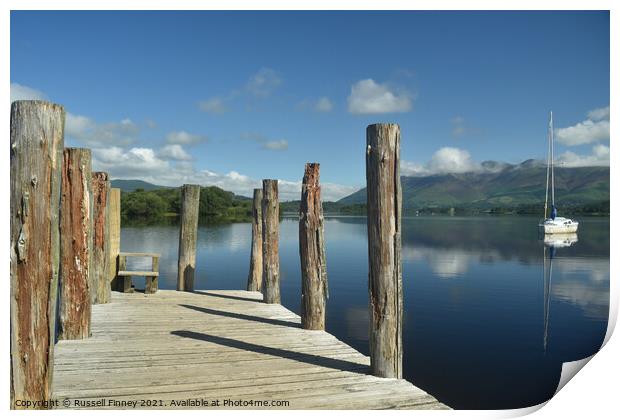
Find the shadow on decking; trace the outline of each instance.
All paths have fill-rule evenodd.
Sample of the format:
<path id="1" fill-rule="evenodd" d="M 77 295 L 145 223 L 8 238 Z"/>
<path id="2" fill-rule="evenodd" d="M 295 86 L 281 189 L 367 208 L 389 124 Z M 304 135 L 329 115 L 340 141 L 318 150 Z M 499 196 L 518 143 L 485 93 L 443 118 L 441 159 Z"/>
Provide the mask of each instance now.
<path id="1" fill-rule="evenodd" d="M 207 334 L 183 330 L 171 331 L 172 335 L 204 341 L 248 351 L 275 356 L 301 362 L 337 370 L 363 373 L 367 374 L 369 371 L 369 366 L 364 364 L 315 355 L 308 354 L 294 351 L 281 349 L 255 344 L 245 342 L 229 338 L 219 337 Z"/>
<path id="2" fill-rule="evenodd" d="M 203 295 L 213 297 L 243 301 L 259 303 L 263 302 L 262 301 L 262 299 L 245 298 L 245 297 L 227 295 L 210 292 L 200 291 L 194 291 L 190 293 Z"/>
<path id="3" fill-rule="evenodd" d="M 223 311 L 201 307 L 196 306 L 187 304 L 180 304 L 180 306 L 208 314 L 239 319 L 242 320 L 258 322 L 281 326 L 296 328 L 300 328 L 300 324 L 296 322 L 287 321 L 260 317 L 249 315 L 230 312 Z"/>

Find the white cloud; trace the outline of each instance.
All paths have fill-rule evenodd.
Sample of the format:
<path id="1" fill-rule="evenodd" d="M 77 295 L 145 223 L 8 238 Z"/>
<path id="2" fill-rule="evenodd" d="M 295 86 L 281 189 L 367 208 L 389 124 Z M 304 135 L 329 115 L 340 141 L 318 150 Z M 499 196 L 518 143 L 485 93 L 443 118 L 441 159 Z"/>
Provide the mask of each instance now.
<path id="1" fill-rule="evenodd" d="M 417 176 L 446 173 L 459 173 L 480 171 L 484 168 L 478 163 L 473 161 L 468 151 L 452 147 L 443 147 L 436 151 L 429 162 L 425 164 L 419 164 L 407 161 L 401 161 L 401 174 L 407 176 Z"/>
<path id="2" fill-rule="evenodd" d="M 168 159 L 178 161 L 188 161 L 192 160 L 192 156 L 185 151 L 181 145 L 177 144 L 170 144 L 165 146 L 159 151 L 158 156 L 164 159 Z"/>
<path id="3" fill-rule="evenodd" d="M 410 95 L 406 92 L 395 93 L 385 84 L 379 84 L 370 78 L 356 82 L 352 87 L 348 100 L 348 109 L 351 114 L 374 114 L 404 112 L 410 111 L 412 106 Z"/>
<path id="4" fill-rule="evenodd" d="M 285 138 L 280 140 L 268 141 L 264 143 L 262 147 L 266 149 L 273 150 L 287 150 L 288 148 L 288 142 Z"/>
<path id="5" fill-rule="evenodd" d="M 96 147 L 127 145 L 134 143 L 137 139 L 140 130 L 138 126 L 127 117 L 119 122 L 112 122 L 99 124 L 90 118 L 76 114 L 66 113 L 65 134 L 70 137 L 87 146 Z"/>
<path id="6" fill-rule="evenodd" d="M 587 113 L 587 119 L 572 126 L 564 128 L 558 128 L 555 133 L 559 143 L 569 146 L 574 146 L 599 142 L 600 141 L 608 141 L 610 136 L 609 107 L 605 107 L 592 110 Z"/>
<path id="7" fill-rule="evenodd" d="M 212 98 L 199 102 L 199 108 L 203 111 L 208 113 L 219 114 L 225 113 L 229 110 L 225 103 L 224 99 L 220 97 L 212 97 Z"/>
<path id="8" fill-rule="evenodd" d="M 10 99 L 11 103 L 18 100 L 46 100 L 47 98 L 44 93 L 33 88 L 15 83 L 10 83 Z"/>
<path id="9" fill-rule="evenodd" d="M 592 143 L 600 141 L 605 141 L 609 139 L 610 131 L 610 122 L 605 120 L 597 121 L 593 121 L 588 119 L 573 126 L 557 129 L 556 136 L 558 142 L 568 146 L 573 146 Z"/>
<path id="10" fill-rule="evenodd" d="M 416 163 L 411 161 L 401 160 L 400 167 L 401 175 L 408 176 L 425 175 L 429 174 L 429 170 L 425 165 Z"/>
<path id="11" fill-rule="evenodd" d="M 233 101 L 240 97 L 251 97 L 264 98 L 270 96 L 282 83 L 279 73 L 272 69 L 264 67 L 249 78 L 245 85 L 239 88 L 232 89 L 228 94 L 221 96 L 214 96 L 208 99 L 198 102 L 198 107 L 204 112 L 215 114 L 221 114 L 230 111 L 230 106 Z"/>
<path id="12" fill-rule="evenodd" d="M 105 171 L 109 173 L 111 177 L 120 178 L 140 178 L 145 175 L 150 176 L 160 173 L 166 174 L 170 172 L 170 163 L 158 157 L 156 153 L 150 148 L 133 148 L 126 150 L 120 147 L 114 146 L 115 147 L 93 148 L 93 169 L 99 171 Z"/>
<path id="13" fill-rule="evenodd" d="M 123 145 L 127 145 L 132 143 L 136 140 L 139 133 L 139 127 L 127 117 L 118 122 L 111 122 L 100 124 L 88 117 L 66 112 L 65 127 L 65 136 L 75 140 L 83 145 L 91 147 L 102 147 Z M 15 100 L 47 100 L 47 96 L 42 92 L 36 89 L 16 83 L 11 83 L 10 88 L 11 103 Z"/>
<path id="14" fill-rule="evenodd" d="M 282 82 L 282 81 L 278 73 L 274 70 L 269 68 L 263 67 L 257 73 L 250 77 L 250 78 L 246 85 L 246 89 L 252 94 L 258 97 L 268 97 Z"/>
<path id="15" fill-rule="evenodd" d="M 587 115 L 588 118 L 595 121 L 604 120 L 609 120 L 610 118 L 610 108 L 608 105 L 607 107 L 599 108 L 589 111 Z"/>
<path id="16" fill-rule="evenodd" d="M 610 150 L 607 146 L 600 144 L 593 146 L 591 155 L 580 155 L 571 151 L 567 151 L 563 153 L 556 158 L 556 162 L 560 165 L 566 167 L 602 166 L 610 166 Z"/>
<path id="17" fill-rule="evenodd" d="M 481 168 L 479 164 L 473 161 L 469 153 L 465 150 L 452 147 L 443 147 L 436 152 L 432 157 L 429 166 L 430 171 L 436 173 L 460 173 L 480 170 Z"/>
<path id="18" fill-rule="evenodd" d="M 315 110 L 318 112 L 329 112 L 333 109 L 333 105 L 329 98 L 327 97 L 321 97 L 317 102 L 315 106 Z"/>
<path id="19" fill-rule="evenodd" d="M 262 149 L 283 151 L 288 149 L 288 140 L 284 139 L 270 139 L 260 133 L 246 132 L 241 135 L 241 140 L 247 140 L 252 141 L 260 144 Z"/>
<path id="20" fill-rule="evenodd" d="M 175 144 L 188 145 L 201 143 L 207 141 L 207 137 L 203 135 L 191 134 L 185 131 L 174 131 L 167 134 L 166 138 L 166 142 L 170 144 Z"/>
<path id="21" fill-rule="evenodd" d="M 262 180 L 252 178 L 233 170 L 222 175 L 206 169 L 199 170 L 189 161 L 181 161 L 171 162 L 164 159 L 162 155 L 149 148 L 133 148 L 126 150 L 120 147 L 93 149 L 93 170 L 109 172 L 111 179 L 139 179 L 159 185 L 168 186 L 178 186 L 188 182 L 207 186 L 214 185 L 237 194 L 251 197 L 254 188 L 261 188 Z M 322 196 L 324 200 L 337 200 L 358 190 L 360 186 L 351 186 L 329 183 L 323 183 L 322 188 Z M 279 180 L 279 196 L 282 201 L 299 199 L 301 192 L 301 181 Z"/>

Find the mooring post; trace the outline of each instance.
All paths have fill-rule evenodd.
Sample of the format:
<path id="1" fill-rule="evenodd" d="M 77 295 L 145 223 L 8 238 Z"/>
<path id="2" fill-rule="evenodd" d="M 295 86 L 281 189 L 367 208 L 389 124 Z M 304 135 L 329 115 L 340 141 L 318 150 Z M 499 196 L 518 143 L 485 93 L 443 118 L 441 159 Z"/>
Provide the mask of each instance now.
<path id="1" fill-rule="evenodd" d="M 110 247 L 109 268 L 108 282 L 109 281 L 111 290 L 118 290 L 116 274 L 118 271 L 118 257 L 120 250 L 120 239 L 121 217 L 120 208 L 121 192 L 119 188 L 110 188 L 109 205 L 109 209 L 108 226 Z"/>
<path id="2" fill-rule="evenodd" d="M 100 304 L 109 303 L 111 299 L 111 286 L 109 281 L 110 263 L 110 250 L 109 227 L 109 203 L 110 183 L 108 174 L 105 172 L 93 172 L 92 176 L 94 204 L 93 209 L 93 257 L 91 267 L 91 284 L 93 289 L 91 292 L 91 302 L 95 304 Z"/>
<path id="3" fill-rule="evenodd" d="M 62 106 L 41 101 L 16 101 L 11 104 L 10 129 L 10 290 L 11 407 L 15 409 L 26 408 L 16 401 L 45 401 L 50 399 L 52 381 L 59 264 L 59 211 L 62 156 L 64 144 L 63 132 L 65 112 Z"/>
<path id="4" fill-rule="evenodd" d="M 369 261 L 370 335 L 369 339 L 371 370 L 374 375 L 382 377 L 402 378 L 402 320 L 403 306 L 402 283 L 401 242 L 401 185 L 399 172 L 400 128 L 397 124 L 375 124 L 367 127 L 366 169 L 367 193 L 367 216 Z"/>
<path id="5" fill-rule="evenodd" d="M 326 302 L 328 295 L 328 290 L 324 236 L 323 215 L 319 177 L 320 164 L 316 163 L 306 163 L 302 186 L 299 220 L 299 243 L 300 251 L 302 288 L 301 311 L 301 321 L 303 329 L 320 330 L 325 330 Z"/>
<path id="6" fill-rule="evenodd" d="M 263 184 L 261 209 L 262 213 L 262 229 L 263 233 L 262 237 L 263 267 L 263 299 L 265 303 L 276 304 L 281 303 L 280 296 L 279 248 L 279 212 L 278 189 L 278 181 L 274 180 L 264 179 Z"/>
<path id="7" fill-rule="evenodd" d="M 91 150 L 81 148 L 64 148 L 63 158 L 60 213 L 60 273 L 59 277 L 60 299 L 60 312 L 59 339 L 82 339 L 90 336 L 91 324 L 91 294 L 89 280 L 93 239 L 92 231 L 93 223 L 93 205 L 91 163 Z"/>
<path id="8" fill-rule="evenodd" d="M 247 291 L 262 291 L 262 274 L 263 269 L 262 258 L 262 208 L 262 189 L 254 189 L 253 192 L 252 215 L 252 230 L 250 266 L 247 284 Z"/>
<path id="9" fill-rule="evenodd" d="M 181 221 L 179 241 L 177 290 L 182 291 L 194 291 L 194 282 L 196 259 L 196 251 L 197 233 L 199 213 L 200 185 L 196 185 L 184 184 L 181 189 Z"/>

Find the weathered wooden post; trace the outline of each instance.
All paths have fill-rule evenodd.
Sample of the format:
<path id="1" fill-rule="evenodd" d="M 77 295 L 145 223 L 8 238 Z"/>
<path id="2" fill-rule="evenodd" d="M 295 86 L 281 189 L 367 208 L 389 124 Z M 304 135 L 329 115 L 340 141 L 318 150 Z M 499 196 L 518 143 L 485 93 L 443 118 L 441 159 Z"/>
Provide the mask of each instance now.
<path id="1" fill-rule="evenodd" d="M 19 400 L 40 401 L 49 400 L 53 373 L 53 362 L 59 262 L 59 213 L 62 155 L 64 144 L 63 135 L 65 112 L 62 106 L 41 101 L 17 101 L 12 103 L 10 121 L 10 281 L 11 387 L 10 392 L 12 408 L 26 408 L 15 403 Z"/>
<path id="2" fill-rule="evenodd" d="M 254 189 L 253 192 L 252 219 L 252 239 L 250 265 L 247 286 L 247 291 L 261 291 L 262 287 L 263 264 L 262 249 L 262 212 L 261 208 L 263 195 L 261 189 Z"/>
<path id="3" fill-rule="evenodd" d="M 319 182 L 319 173 L 320 165 L 316 163 L 306 163 L 302 186 L 299 221 L 299 239 L 302 281 L 301 320 L 303 329 L 320 330 L 325 330 L 326 301 L 328 294 L 328 289 L 324 237 L 323 214 L 321 198 L 321 190 Z"/>
<path id="4" fill-rule="evenodd" d="M 92 228 L 93 201 L 91 175 L 91 153 L 90 149 L 65 148 L 63 156 L 60 222 L 60 240 L 61 244 L 60 257 L 60 312 L 59 339 L 82 339 L 90 336 L 91 324 L 91 294 L 89 281 L 91 252 L 93 243 Z"/>
<path id="5" fill-rule="evenodd" d="M 402 378 L 402 318 L 403 306 L 402 283 L 401 242 L 401 185 L 399 172 L 400 128 L 397 124 L 375 124 L 367 127 L 366 169 L 367 191 L 367 215 L 369 262 L 370 332 L 369 342 L 372 373 L 376 376 Z"/>
<path id="6" fill-rule="evenodd" d="M 199 213 L 200 185 L 196 185 L 184 184 L 181 190 L 181 223 L 179 239 L 178 266 L 177 290 L 182 291 L 193 291 L 196 260 L 196 252 L 197 232 Z"/>
<path id="7" fill-rule="evenodd" d="M 118 271 L 118 257 L 120 250 L 120 232 L 121 224 L 120 201 L 121 192 L 119 188 L 110 188 L 109 205 L 109 209 L 108 226 L 110 247 L 109 268 L 109 275 L 108 279 L 111 286 L 111 290 L 117 290 L 118 288 L 116 281 L 116 274 Z"/>
<path id="8" fill-rule="evenodd" d="M 262 217 L 262 229 L 263 233 L 262 237 L 263 267 L 263 299 L 265 303 L 277 304 L 281 303 L 280 294 L 279 249 L 279 212 L 278 189 L 278 181 L 265 179 L 263 182 L 263 196 L 261 205 Z"/>
<path id="9" fill-rule="evenodd" d="M 110 183 L 108 174 L 105 172 L 92 172 L 92 178 L 94 203 L 93 210 L 93 249 L 91 269 L 91 284 L 92 288 L 91 295 L 91 302 L 95 304 L 109 303 L 111 299 L 111 286 L 109 281 L 110 263 L 110 250 L 109 227 L 109 205 Z"/>

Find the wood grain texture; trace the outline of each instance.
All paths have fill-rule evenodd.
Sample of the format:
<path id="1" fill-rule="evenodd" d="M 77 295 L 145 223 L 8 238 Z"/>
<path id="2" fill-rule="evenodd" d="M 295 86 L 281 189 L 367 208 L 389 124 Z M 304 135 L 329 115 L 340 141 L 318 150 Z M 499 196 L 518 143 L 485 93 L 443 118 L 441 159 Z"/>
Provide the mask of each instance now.
<path id="1" fill-rule="evenodd" d="M 179 237 L 178 266 L 177 290 L 182 291 L 194 291 L 194 284 L 196 261 L 196 252 L 197 232 L 199 212 L 200 186 L 196 185 L 184 184 L 181 189 L 181 223 Z"/>
<path id="2" fill-rule="evenodd" d="M 263 194 L 261 189 L 254 189 L 253 192 L 252 215 L 252 231 L 250 263 L 250 267 L 248 276 L 247 287 L 247 291 L 261 291 L 263 283 L 262 279 L 263 271 L 262 244 L 262 211 L 261 207 Z"/>
<path id="3" fill-rule="evenodd" d="M 109 216 L 109 207 L 110 181 L 107 172 L 92 172 L 92 190 L 94 199 L 93 216 L 93 248 L 91 268 L 91 302 L 94 304 L 101 304 L 108 303 L 110 299 L 111 285 L 109 281 L 110 263 L 110 259 Z"/>
<path id="4" fill-rule="evenodd" d="M 10 289 L 11 408 L 17 408 L 16 400 L 39 401 L 49 399 L 53 372 L 54 345 L 59 263 L 59 210 L 65 110 L 62 106 L 41 101 L 16 101 L 11 104 L 10 127 Z"/>
<path id="5" fill-rule="evenodd" d="M 116 285 L 115 285 L 118 260 L 118 255 L 120 251 L 121 210 L 121 190 L 118 188 L 110 188 L 109 203 L 108 226 L 110 247 L 109 268 L 109 277 L 108 277 L 112 290 L 116 290 Z"/>
<path id="6" fill-rule="evenodd" d="M 369 342 L 372 371 L 376 376 L 402 378 L 402 314 L 403 308 L 401 246 L 401 207 L 402 197 L 399 171 L 400 129 L 397 124 L 375 124 L 367 127 L 366 173 L 367 187 L 367 220 L 368 232 L 370 321 Z"/>
<path id="7" fill-rule="evenodd" d="M 262 213 L 262 223 L 263 279 L 264 302 L 272 304 L 280 304 L 280 282 L 279 259 L 279 213 L 278 184 L 278 180 L 263 180 L 263 188 L 262 192 L 263 196 L 261 207 Z"/>
<path id="8" fill-rule="evenodd" d="M 152 271 L 151 275 L 146 276 L 145 287 L 145 294 L 151 294 L 156 293 L 158 290 L 159 265 L 159 256 L 152 256 L 152 265 L 151 267 Z"/>
<path id="9" fill-rule="evenodd" d="M 324 235 L 323 213 L 319 177 L 320 165 L 316 163 L 306 163 L 302 185 L 299 220 L 299 239 L 302 289 L 301 306 L 301 321 L 304 329 L 325 330 L 326 302 L 328 295 L 328 289 Z"/>
<path id="10" fill-rule="evenodd" d="M 93 201 L 91 171 L 91 153 L 90 149 L 72 148 L 65 148 L 63 156 L 60 222 L 60 239 L 61 243 L 59 284 L 60 290 L 60 307 L 58 335 L 60 339 L 82 339 L 90 336 L 91 307 L 90 274 L 91 257 L 93 242 L 92 230 L 93 226 Z"/>
<path id="11" fill-rule="evenodd" d="M 162 400 L 166 406 L 153 408 L 192 408 L 171 406 L 171 401 L 195 398 L 213 400 L 287 400 L 289 406 L 273 407 L 218 407 L 223 408 L 268 409 L 443 409 L 447 408 L 433 397 L 405 380 L 380 378 L 370 375 L 369 359 L 327 332 L 302 329 L 299 316 L 279 305 L 265 305 L 259 292 L 235 291 L 197 291 L 193 293 L 161 290 L 155 295 L 113 293 L 112 303 L 93 307 L 93 335 L 85 340 L 60 342 L 57 347 L 55 363 L 54 398 L 87 401 L 111 398 L 118 401 L 134 399 Z"/>

